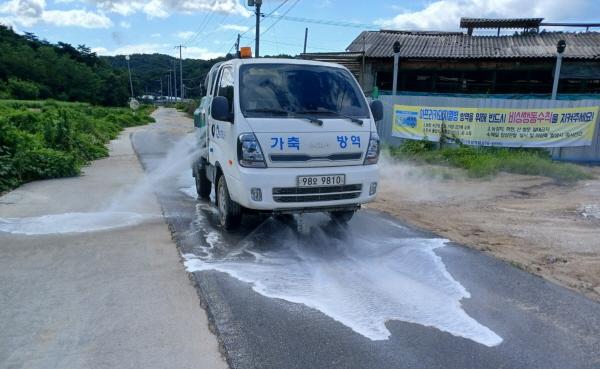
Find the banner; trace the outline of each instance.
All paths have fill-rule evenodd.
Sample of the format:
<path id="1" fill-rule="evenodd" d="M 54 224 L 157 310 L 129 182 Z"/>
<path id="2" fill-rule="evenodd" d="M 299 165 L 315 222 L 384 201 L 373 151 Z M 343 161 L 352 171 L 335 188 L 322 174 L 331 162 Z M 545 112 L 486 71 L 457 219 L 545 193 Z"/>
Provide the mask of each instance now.
<path id="1" fill-rule="evenodd" d="M 392 136 L 420 140 L 439 141 L 440 133 L 443 128 L 448 138 L 456 138 L 466 145 L 517 147 L 550 147 L 589 146 L 593 142 L 599 107 L 543 108 L 510 109 L 504 108 L 467 108 L 394 105 Z"/>

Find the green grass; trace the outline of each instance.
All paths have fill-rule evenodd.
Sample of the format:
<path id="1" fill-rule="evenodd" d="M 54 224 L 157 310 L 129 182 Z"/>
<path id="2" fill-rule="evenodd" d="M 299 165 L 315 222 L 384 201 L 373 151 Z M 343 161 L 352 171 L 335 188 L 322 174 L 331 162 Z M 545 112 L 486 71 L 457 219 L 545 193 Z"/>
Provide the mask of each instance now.
<path id="1" fill-rule="evenodd" d="M 178 102 L 174 105 L 177 110 L 185 112 L 188 116 L 193 117 L 195 111 L 199 104 L 199 101 L 197 100 L 192 99 L 184 102 Z"/>
<path id="2" fill-rule="evenodd" d="M 151 106 L 142 106 L 136 113 L 127 108 L 110 108 L 93 106 L 86 103 L 72 103 L 53 101 L 0 100 L 0 193 L 11 189 L 32 180 L 73 176 L 79 174 L 82 167 L 91 161 L 108 155 L 107 143 L 116 137 L 123 128 L 145 124 L 155 121 L 149 115 L 155 108 Z"/>
<path id="3" fill-rule="evenodd" d="M 446 147 L 439 149 L 435 143 L 427 141 L 418 141 L 410 140 L 397 147 L 388 148 L 392 156 L 401 159 L 424 163 L 447 165 L 464 169 L 468 176 L 478 178 L 491 177 L 500 172 L 546 176 L 551 178 L 560 183 L 572 183 L 580 180 L 594 178 L 581 167 L 573 164 L 556 162 L 552 160 L 548 152 L 542 149 L 510 148 L 475 147 L 460 145 L 453 147 Z"/>

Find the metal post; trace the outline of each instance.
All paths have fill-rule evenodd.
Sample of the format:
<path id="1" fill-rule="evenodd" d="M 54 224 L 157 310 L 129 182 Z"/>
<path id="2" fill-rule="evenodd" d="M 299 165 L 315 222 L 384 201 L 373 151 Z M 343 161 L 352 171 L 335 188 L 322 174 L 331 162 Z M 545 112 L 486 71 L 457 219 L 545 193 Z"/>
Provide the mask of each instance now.
<path id="1" fill-rule="evenodd" d="M 399 53 L 394 53 L 394 61 L 393 80 L 393 85 L 392 94 L 395 95 L 396 95 L 397 89 L 398 69 L 399 59 Z"/>
<path id="2" fill-rule="evenodd" d="M 129 55 L 126 55 L 125 58 L 127 62 L 128 71 L 129 77 L 130 88 L 131 98 L 135 97 L 134 96 L 132 84 L 132 79 L 129 60 L 130 59 Z"/>
<path id="3" fill-rule="evenodd" d="M 557 53 L 557 57 L 554 75 L 554 78 L 552 91 L 552 95 L 551 99 L 556 101 L 557 95 L 558 85 L 559 83 L 561 66 L 562 62 L 562 53 Z"/>
<path id="4" fill-rule="evenodd" d="M 304 43 L 303 52 L 304 53 L 306 53 L 307 44 L 308 28 L 307 26 L 305 29 Z"/>
<path id="5" fill-rule="evenodd" d="M 255 0 L 256 10 L 256 24 L 255 31 L 256 29 L 255 46 L 255 56 L 257 59 L 260 55 L 259 51 L 259 47 L 260 41 L 259 43 L 260 35 L 260 18 L 261 14 L 260 11 L 262 3 L 262 0 Z"/>
<path id="6" fill-rule="evenodd" d="M 180 83 L 181 89 L 180 87 L 181 94 L 181 98 L 183 101 L 184 95 L 183 83 L 182 72 L 182 45 L 179 45 L 180 57 L 179 59 L 180 63 Z"/>
<path id="7" fill-rule="evenodd" d="M 360 85 L 364 92 L 368 88 L 366 87 L 364 81 L 365 67 L 365 63 L 366 43 L 366 39 L 364 35 L 364 33 L 362 38 L 363 44 L 361 63 Z"/>
<path id="8" fill-rule="evenodd" d="M 176 74 L 177 69 L 176 67 L 175 60 L 173 60 L 172 63 L 173 81 L 172 85 L 173 85 L 174 98 L 174 102 L 177 102 L 177 98 L 178 94 L 177 89 L 177 72 Z"/>
<path id="9" fill-rule="evenodd" d="M 171 77 L 171 72 L 169 69 L 168 74 L 168 94 L 167 101 L 170 103 L 172 99 L 172 94 Z"/>

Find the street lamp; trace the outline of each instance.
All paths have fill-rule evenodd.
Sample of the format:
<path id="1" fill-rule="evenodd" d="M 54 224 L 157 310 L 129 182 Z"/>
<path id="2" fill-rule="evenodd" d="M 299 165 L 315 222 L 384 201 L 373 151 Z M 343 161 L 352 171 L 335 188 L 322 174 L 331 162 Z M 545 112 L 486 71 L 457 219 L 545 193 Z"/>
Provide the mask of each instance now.
<path id="1" fill-rule="evenodd" d="M 394 96 L 396 95 L 397 87 L 398 72 L 399 54 L 401 47 L 399 41 L 395 41 L 393 45 L 394 60 L 393 81 L 393 86 L 392 93 Z"/>
<path id="2" fill-rule="evenodd" d="M 129 79 L 130 88 L 131 98 L 134 98 L 132 83 L 132 79 L 131 74 L 130 65 L 129 63 L 130 57 L 131 56 L 127 55 L 125 57 L 127 64 L 128 69 Z"/>
<path id="3" fill-rule="evenodd" d="M 557 96 L 557 92 L 559 80 L 563 54 L 566 48 L 566 44 L 565 40 L 559 40 L 556 46 L 557 53 L 557 57 L 554 75 L 553 85 L 552 92 L 552 100 L 555 100 Z"/>

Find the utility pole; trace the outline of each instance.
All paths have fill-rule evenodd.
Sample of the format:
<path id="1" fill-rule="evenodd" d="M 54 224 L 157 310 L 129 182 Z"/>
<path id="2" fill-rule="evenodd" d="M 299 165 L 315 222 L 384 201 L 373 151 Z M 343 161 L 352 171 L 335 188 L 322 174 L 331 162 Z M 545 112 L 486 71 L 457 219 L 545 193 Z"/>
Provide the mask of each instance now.
<path id="1" fill-rule="evenodd" d="M 397 90 L 398 68 L 399 60 L 399 55 L 401 47 L 400 43 L 397 40 L 393 45 L 394 59 L 393 80 L 393 88 L 392 93 L 395 97 Z"/>
<path id="2" fill-rule="evenodd" d="M 260 11 L 262 3 L 262 0 L 248 0 L 248 6 L 255 6 L 256 10 L 255 11 L 256 21 L 255 32 L 255 57 L 259 58 L 260 52 L 259 54 L 260 34 L 260 19 L 261 15 Z"/>
<path id="3" fill-rule="evenodd" d="M 236 44 L 236 54 L 239 58 L 239 56 L 240 40 L 241 36 L 238 32 Z"/>
<path id="4" fill-rule="evenodd" d="M 171 78 L 171 70 L 168 70 L 168 80 L 167 78 L 168 84 L 168 94 L 167 101 L 170 102 L 171 102 L 172 97 Z"/>
<path id="5" fill-rule="evenodd" d="M 131 98 L 134 98 L 134 96 L 132 84 L 132 78 L 131 73 L 129 59 L 130 61 L 130 57 L 131 56 L 127 55 L 125 57 L 127 63 L 129 78 L 130 88 Z"/>
<path id="6" fill-rule="evenodd" d="M 305 29 L 304 43 L 303 52 L 304 53 L 306 53 L 307 44 L 308 28 L 307 26 Z"/>
<path id="7" fill-rule="evenodd" d="M 173 87 L 174 97 L 175 103 L 177 100 L 177 77 L 176 70 L 177 72 L 175 61 L 174 59 L 172 62 L 173 81 L 172 85 Z"/>
<path id="8" fill-rule="evenodd" d="M 180 48 L 179 49 L 180 59 L 179 57 L 180 71 L 180 84 L 181 98 L 183 101 L 184 95 L 183 83 L 182 70 L 182 48 L 185 46 L 180 45 L 176 47 Z"/>
<path id="9" fill-rule="evenodd" d="M 563 40 L 559 40 L 556 47 L 557 51 L 557 56 L 555 69 L 554 76 L 552 94 L 551 99 L 556 101 L 561 68 L 563 54 L 566 48 L 566 42 Z"/>

